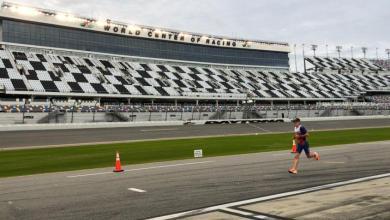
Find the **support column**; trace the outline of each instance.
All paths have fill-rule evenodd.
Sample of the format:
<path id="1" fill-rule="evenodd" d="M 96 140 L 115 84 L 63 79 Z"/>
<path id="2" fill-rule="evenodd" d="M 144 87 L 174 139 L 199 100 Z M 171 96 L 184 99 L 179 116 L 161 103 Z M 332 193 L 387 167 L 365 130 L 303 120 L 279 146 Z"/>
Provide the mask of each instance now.
<path id="1" fill-rule="evenodd" d="M 219 107 L 219 100 L 216 100 L 216 107 Z"/>
<path id="2" fill-rule="evenodd" d="M 177 109 L 177 99 L 174 100 L 175 106 Z"/>
<path id="3" fill-rule="evenodd" d="M 238 99 L 237 102 L 237 108 L 240 104 L 240 101 Z"/>
<path id="4" fill-rule="evenodd" d="M 199 104 L 199 100 L 196 100 L 196 106 L 200 105 Z"/>
<path id="5" fill-rule="evenodd" d="M 129 98 L 126 100 L 128 101 L 128 105 L 131 105 L 131 99 Z"/>

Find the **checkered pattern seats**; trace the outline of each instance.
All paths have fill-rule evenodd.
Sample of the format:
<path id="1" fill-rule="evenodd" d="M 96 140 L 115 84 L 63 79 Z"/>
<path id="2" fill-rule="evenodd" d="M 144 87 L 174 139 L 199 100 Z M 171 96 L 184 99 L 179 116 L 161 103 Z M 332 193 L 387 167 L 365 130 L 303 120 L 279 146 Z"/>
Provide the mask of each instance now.
<path id="1" fill-rule="evenodd" d="M 23 51 L 0 50 L 0 84 L 4 85 L 7 91 L 29 91 L 54 93 L 115 94 L 140 96 L 173 97 L 183 96 L 195 98 L 199 97 L 244 98 L 248 95 L 255 98 L 271 99 L 302 98 L 342 98 L 348 96 L 355 96 L 366 90 L 372 90 L 390 85 L 390 75 L 381 73 L 365 74 L 344 74 L 320 72 L 306 74 L 283 71 L 266 71 L 262 69 L 248 68 L 231 69 L 220 67 L 200 67 L 200 66 L 147 63 L 108 59 L 98 59 L 87 56 L 68 56 L 53 54 L 45 54 Z"/>
<path id="2" fill-rule="evenodd" d="M 382 69 L 383 68 L 367 59 L 355 58 L 346 58 L 324 57 L 306 57 L 305 60 L 311 64 L 317 69 L 324 70 L 350 70 L 367 71 L 365 72 L 374 71 L 381 71 Z"/>

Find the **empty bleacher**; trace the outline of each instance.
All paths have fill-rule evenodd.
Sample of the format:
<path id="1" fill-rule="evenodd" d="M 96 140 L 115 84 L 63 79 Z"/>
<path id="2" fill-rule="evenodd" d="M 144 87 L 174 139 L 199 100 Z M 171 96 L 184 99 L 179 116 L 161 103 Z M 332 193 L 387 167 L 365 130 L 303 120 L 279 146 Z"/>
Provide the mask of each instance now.
<path id="1" fill-rule="evenodd" d="M 367 59 L 357 58 L 346 58 L 326 57 L 306 57 L 305 60 L 306 61 L 312 65 L 313 65 L 313 69 L 315 69 L 321 71 L 327 70 L 350 71 L 373 72 L 383 71 L 383 68 L 379 65 L 378 65 Z"/>
<path id="2" fill-rule="evenodd" d="M 7 47 L 0 51 L 0 85 L 4 86 L 7 94 L 23 91 L 27 94 L 35 95 L 61 94 L 65 96 L 94 96 L 156 98 L 219 99 L 243 100 L 249 97 L 260 100 L 321 99 L 342 99 L 346 97 L 359 96 L 362 92 L 387 87 L 390 83 L 390 75 L 383 73 L 373 73 L 369 74 L 355 73 L 344 74 L 329 72 L 294 73 L 278 70 L 267 70 L 260 68 L 253 68 L 237 67 L 196 65 L 188 63 L 153 62 L 137 61 L 123 57 L 94 56 L 89 53 L 74 53 L 63 51 L 28 50 L 21 47 Z M 316 57 L 306 59 L 319 67 L 340 68 L 364 68 L 368 70 L 377 71 L 378 67 L 367 60 L 328 58 L 320 58 Z"/>

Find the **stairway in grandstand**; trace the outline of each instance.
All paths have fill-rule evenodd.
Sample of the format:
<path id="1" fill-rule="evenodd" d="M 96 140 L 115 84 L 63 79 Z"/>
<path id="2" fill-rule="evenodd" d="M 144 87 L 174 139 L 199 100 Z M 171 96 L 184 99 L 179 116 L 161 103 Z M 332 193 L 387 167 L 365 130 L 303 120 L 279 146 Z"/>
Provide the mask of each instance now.
<path id="1" fill-rule="evenodd" d="M 37 95 L 42 94 L 49 95 L 53 93 L 61 93 L 65 95 L 71 95 L 90 94 L 102 96 L 107 95 L 113 96 L 154 97 L 170 97 L 175 98 L 186 97 L 194 99 L 201 98 L 244 99 L 249 95 L 254 98 L 263 99 L 297 99 L 301 98 L 316 99 L 338 99 L 353 96 L 357 96 L 362 92 L 390 86 L 390 74 L 377 73 L 374 65 L 365 60 L 356 60 L 348 65 L 352 67 L 366 66 L 368 71 L 374 71 L 366 74 L 356 73 L 343 74 L 330 72 L 314 72 L 309 74 L 297 73 L 291 73 L 287 71 L 266 71 L 260 68 L 228 68 L 221 66 L 214 67 L 197 65 L 170 63 L 161 64 L 149 62 L 141 62 L 118 57 L 114 59 L 100 55 L 98 59 L 89 54 L 82 53 L 65 55 L 64 51 L 57 54 L 55 50 L 49 53 L 28 51 L 21 47 L 17 48 L 0 50 L 0 85 L 3 85 L 8 93 L 20 91 L 27 91 Z M 325 62 L 313 62 L 313 64 L 324 65 L 341 65 L 341 61 L 335 61 L 330 59 Z"/>

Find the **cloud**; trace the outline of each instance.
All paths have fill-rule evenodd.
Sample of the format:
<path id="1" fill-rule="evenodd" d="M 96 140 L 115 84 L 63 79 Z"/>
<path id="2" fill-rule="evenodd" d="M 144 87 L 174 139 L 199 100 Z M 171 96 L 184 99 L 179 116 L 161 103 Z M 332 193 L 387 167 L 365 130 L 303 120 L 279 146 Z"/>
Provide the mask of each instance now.
<path id="1" fill-rule="evenodd" d="M 16 0 L 16 2 L 32 5 L 43 8 L 48 8 L 98 18 L 108 18 L 126 22 L 202 33 L 244 38 L 278 41 L 308 45 L 319 44 L 318 54 L 325 54 L 325 44 L 329 45 L 329 52 L 335 55 L 335 45 L 343 45 L 345 49 L 353 45 L 357 54 L 361 54 L 359 47 L 364 46 L 369 47 L 368 56 L 375 57 L 375 47 L 380 48 L 379 52 L 381 56 L 385 56 L 384 49 L 390 47 L 390 28 L 388 28 L 390 1 L 386 0 L 292 0 L 277 1 L 265 0 L 160 0 L 87 0 L 82 1 L 76 0 Z"/>

